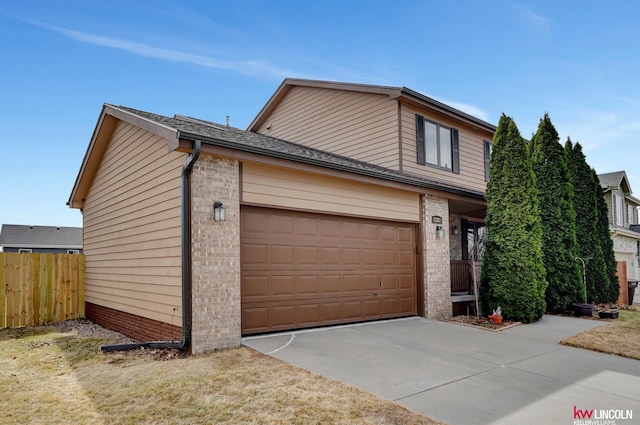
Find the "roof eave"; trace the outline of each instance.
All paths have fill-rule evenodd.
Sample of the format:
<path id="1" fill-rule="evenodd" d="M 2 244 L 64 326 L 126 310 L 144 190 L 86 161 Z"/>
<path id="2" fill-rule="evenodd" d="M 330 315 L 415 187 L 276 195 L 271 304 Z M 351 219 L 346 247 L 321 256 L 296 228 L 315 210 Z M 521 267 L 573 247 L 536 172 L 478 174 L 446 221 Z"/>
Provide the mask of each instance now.
<path id="1" fill-rule="evenodd" d="M 496 126 L 492 124 L 459 110 L 439 101 L 424 95 L 420 93 L 405 87 L 402 87 L 402 97 L 406 99 L 426 106 L 452 118 L 462 121 L 472 126 L 484 130 L 493 134 L 496 130 Z"/>
<path id="2" fill-rule="evenodd" d="M 176 150 L 178 146 L 178 133 L 177 129 L 169 127 L 105 103 L 102 108 L 77 176 L 67 204 L 72 208 L 84 208 L 84 200 L 95 175 L 97 168 L 104 153 L 118 121 L 123 121 L 137 126 L 153 133 L 169 141 L 168 151 Z"/>
<path id="3" fill-rule="evenodd" d="M 229 141 L 186 132 L 181 132 L 180 137 L 184 139 L 193 140 L 199 140 L 205 143 L 210 143 L 217 146 L 265 156 L 297 162 L 345 172 L 389 181 L 458 195 L 469 197 L 480 200 L 484 200 L 484 194 L 451 186 L 446 186 L 433 182 L 413 179 L 408 176 L 384 174 L 371 170 L 349 167 L 338 163 L 300 156 L 284 152 L 280 152 L 249 145 L 241 144 Z"/>

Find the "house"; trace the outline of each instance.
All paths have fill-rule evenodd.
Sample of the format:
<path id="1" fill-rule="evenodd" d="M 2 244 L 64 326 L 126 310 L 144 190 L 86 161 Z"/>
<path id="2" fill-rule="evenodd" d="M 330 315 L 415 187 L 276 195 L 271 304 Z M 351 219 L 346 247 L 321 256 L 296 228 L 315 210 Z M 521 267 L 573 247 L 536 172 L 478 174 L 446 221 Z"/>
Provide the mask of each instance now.
<path id="1" fill-rule="evenodd" d="M 488 155 L 495 126 L 407 88 L 286 79 L 245 131 L 186 116 L 168 117 L 121 106 L 104 105 L 69 199 L 69 206 L 83 210 L 87 318 L 139 340 L 177 340 L 194 353 L 240 345 L 241 335 L 415 315 L 442 319 L 452 315 L 452 277 L 477 246 L 474 242 L 483 232 L 486 204 L 483 195 L 488 174 Z"/>
<path id="2" fill-rule="evenodd" d="M 598 175 L 608 208 L 610 231 L 614 247 L 614 252 L 619 265 L 623 262 L 626 269 L 627 280 L 640 280 L 640 224 L 638 220 L 638 207 L 640 207 L 640 199 L 633 197 L 631 188 L 625 170 Z"/>
<path id="3" fill-rule="evenodd" d="M 43 226 L 21 225 L 13 225 L 3 224 L 0 233 L 0 248 L 5 252 L 36 253 L 56 253 L 73 254 L 82 252 L 82 228 L 74 227 Z"/>

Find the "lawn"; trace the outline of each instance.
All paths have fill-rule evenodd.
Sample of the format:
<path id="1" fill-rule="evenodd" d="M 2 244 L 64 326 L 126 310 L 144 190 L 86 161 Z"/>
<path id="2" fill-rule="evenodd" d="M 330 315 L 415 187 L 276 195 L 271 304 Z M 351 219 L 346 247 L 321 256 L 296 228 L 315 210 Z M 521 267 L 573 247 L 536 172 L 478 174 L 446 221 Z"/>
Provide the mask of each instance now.
<path id="1" fill-rule="evenodd" d="M 200 356 L 183 357 L 150 351 L 100 353 L 99 346 L 114 340 L 106 338 L 84 335 L 57 327 L 48 326 L 0 330 L 0 416 L 3 424 L 69 424 L 210 424 L 214 423 L 271 424 L 440 424 L 372 394 L 308 372 L 246 348 L 231 349 Z"/>
<path id="2" fill-rule="evenodd" d="M 618 319 L 611 320 L 605 325 L 585 331 L 561 341 L 561 344 L 606 353 L 613 354 L 638 360 L 640 360 L 640 310 L 633 308 L 629 310 L 621 310 Z"/>

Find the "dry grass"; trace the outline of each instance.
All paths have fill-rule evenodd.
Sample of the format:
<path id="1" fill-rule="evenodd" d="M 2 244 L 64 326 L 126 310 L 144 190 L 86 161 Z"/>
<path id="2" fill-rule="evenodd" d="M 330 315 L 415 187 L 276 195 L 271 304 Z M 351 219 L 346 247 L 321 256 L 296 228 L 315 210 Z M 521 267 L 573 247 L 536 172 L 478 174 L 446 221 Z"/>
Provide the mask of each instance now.
<path id="1" fill-rule="evenodd" d="M 606 325 L 585 331 L 561 341 L 561 344 L 630 358 L 640 360 L 640 311 L 633 309 L 620 311 L 619 319 L 612 320 Z"/>
<path id="2" fill-rule="evenodd" d="M 156 361 L 153 356 L 130 353 L 100 353 L 99 346 L 112 340 L 62 332 L 55 327 L 36 327 L 0 331 L 0 414 L 3 424 L 66 424 L 71 423 L 94 424 L 208 424 L 217 423 L 272 424 L 440 424 L 369 393 L 294 367 L 246 348 L 227 350 L 207 355 Z"/>

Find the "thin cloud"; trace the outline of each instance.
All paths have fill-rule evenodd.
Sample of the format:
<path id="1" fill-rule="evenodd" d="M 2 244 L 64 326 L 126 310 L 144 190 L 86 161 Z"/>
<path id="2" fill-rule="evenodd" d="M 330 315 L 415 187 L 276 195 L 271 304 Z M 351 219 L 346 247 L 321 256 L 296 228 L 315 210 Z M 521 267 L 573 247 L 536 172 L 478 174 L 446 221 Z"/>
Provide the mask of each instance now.
<path id="1" fill-rule="evenodd" d="M 533 27 L 544 34 L 548 34 L 550 31 L 550 20 L 544 16 L 539 14 L 528 8 L 524 6 L 520 5 L 514 5 L 521 17 Z"/>
<path id="2" fill-rule="evenodd" d="M 295 73 L 275 67 L 267 63 L 257 60 L 235 61 L 217 59 L 213 57 L 157 47 L 142 43 L 77 31 L 31 21 L 31 23 L 84 43 L 126 51 L 133 54 L 173 62 L 187 63 L 209 68 L 229 70 L 249 75 L 265 75 L 282 78 Z"/>
<path id="3" fill-rule="evenodd" d="M 484 121 L 490 122 L 488 116 L 486 112 L 480 108 L 476 106 L 468 104 L 451 101 L 443 100 L 443 102 L 450 106 Z"/>

